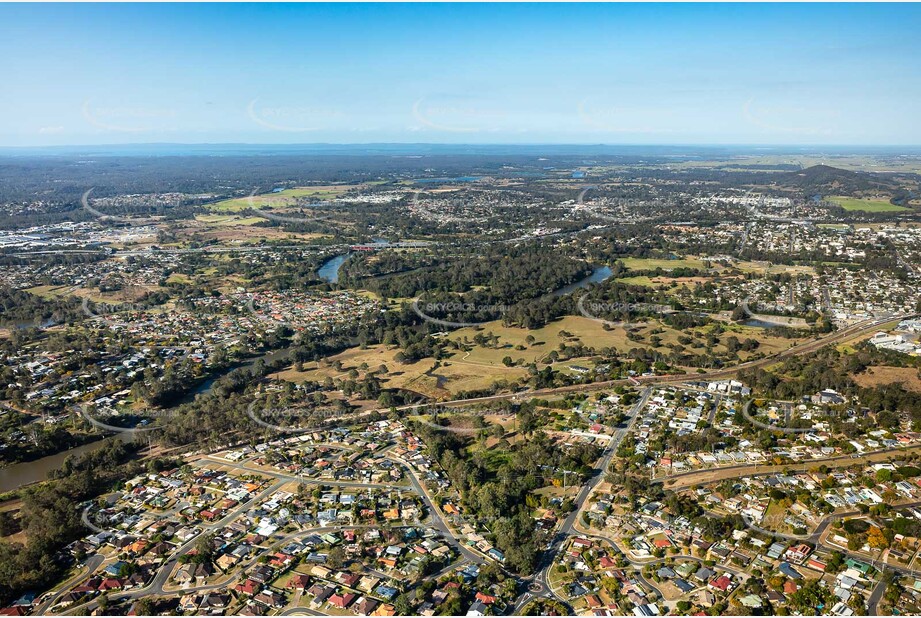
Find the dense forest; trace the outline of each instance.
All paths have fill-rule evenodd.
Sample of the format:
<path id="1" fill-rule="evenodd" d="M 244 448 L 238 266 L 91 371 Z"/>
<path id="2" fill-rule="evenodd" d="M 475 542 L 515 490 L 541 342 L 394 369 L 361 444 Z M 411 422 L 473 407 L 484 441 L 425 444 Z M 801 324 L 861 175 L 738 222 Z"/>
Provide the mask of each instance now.
<path id="1" fill-rule="evenodd" d="M 488 287 L 488 296 L 478 299 L 486 303 L 511 305 L 524 300 L 536 298 L 580 279 L 591 273 L 592 267 L 584 262 L 562 256 L 550 246 L 534 244 L 524 246 L 486 245 L 466 251 L 453 247 L 440 254 L 435 250 L 429 255 L 395 252 L 373 256 L 373 260 L 364 259 L 357 253 L 343 267 L 340 282 L 351 287 L 368 289 L 388 298 L 411 298 L 425 292 L 443 292 L 464 293 L 481 286 Z"/>
<path id="2" fill-rule="evenodd" d="M 0 327 L 14 325 L 21 328 L 51 323 L 55 324 L 76 322 L 86 317 L 82 309 L 81 301 L 75 297 L 45 298 L 23 291 L 0 287 Z"/>

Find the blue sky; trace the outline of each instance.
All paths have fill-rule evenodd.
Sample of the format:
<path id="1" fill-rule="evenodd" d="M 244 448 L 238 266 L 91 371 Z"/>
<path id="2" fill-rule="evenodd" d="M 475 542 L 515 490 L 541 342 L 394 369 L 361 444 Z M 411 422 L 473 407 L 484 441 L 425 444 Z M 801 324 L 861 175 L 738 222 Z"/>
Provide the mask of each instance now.
<path id="1" fill-rule="evenodd" d="M 880 4 L 580 4 L 449 4 L 9 5 L 0 5 L 0 146 L 148 143 L 368 143 L 379 142 L 643 144 L 921 144 L 921 36 L 921 6 Z"/>

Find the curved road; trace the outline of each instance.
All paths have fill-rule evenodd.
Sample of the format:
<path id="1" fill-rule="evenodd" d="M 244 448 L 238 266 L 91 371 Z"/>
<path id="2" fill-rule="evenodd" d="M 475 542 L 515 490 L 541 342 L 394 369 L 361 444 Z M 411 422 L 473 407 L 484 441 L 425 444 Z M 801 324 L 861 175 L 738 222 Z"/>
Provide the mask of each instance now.
<path id="1" fill-rule="evenodd" d="M 89 576 L 97 570 L 105 561 L 105 557 L 99 554 L 92 554 L 86 560 L 82 569 L 59 585 L 57 592 L 53 593 L 46 601 L 42 602 L 34 609 L 32 613 L 38 615 L 45 615 L 49 613 L 50 608 L 54 606 L 60 597 L 66 593 L 82 579 Z"/>
<path id="2" fill-rule="evenodd" d="M 239 573 L 258 561 L 265 552 L 255 555 L 246 563 L 238 566 L 230 573 L 211 584 L 193 587 L 166 589 L 166 585 L 180 558 L 195 546 L 202 534 L 221 529 L 255 504 L 275 492 L 291 480 L 304 481 L 301 477 L 259 469 L 251 469 L 244 465 L 242 469 L 275 477 L 277 481 L 249 500 L 230 511 L 217 522 L 202 525 L 202 532 L 179 547 L 159 569 L 149 584 L 140 589 L 124 591 L 117 596 L 121 599 L 135 599 L 149 596 L 185 594 L 220 589 L 238 577 Z M 437 505 L 419 480 L 411 466 L 399 459 L 386 457 L 405 468 L 412 489 L 421 496 L 429 511 L 433 527 L 440 532 L 447 542 L 455 548 L 462 557 L 462 561 L 469 561 L 481 564 L 486 561 L 484 557 L 472 551 L 459 541 L 443 519 Z M 306 534 L 339 531 L 343 526 L 328 526 L 295 531 L 272 543 L 272 547 Z M 56 600 L 72 587 L 71 580 L 76 581 L 90 574 L 102 564 L 103 557 L 96 555 L 92 563 L 87 561 L 88 571 L 74 576 L 56 593 L 52 600 Z M 316 483 L 332 486 L 394 488 L 407 491 L 411 487 L 357 483 L 322 482 Z M 282 615 L 301 612 L 313 615 L 323 615 L 307 608 L 291 608 Z M 93 610 L 99 605 L 96 599 L 78 607 L 82 610 Z M 378 525 L 359 525 L 347 526 L 351 528 L 378 528 Z M 41 606 L 44 614 L 52 605 L 51 601 Z M 85 510 L 81 516 L 86 524 L 89 516 Z M 446 567 L 450 570 L 456 567 L 456 563 Z"/>
<path id="3" fill-rule="evenodd" d="M 595 476 L 581 489 L 574 503 L 574 510 L 564 521 L 538 563 L 538 571 L 534 576 L 521 580 L 525 586 L 536 584 L 541 590 L 538 596 L 556 596 L 549 589 L 547 578 L 549 570 L 567 538 L 572 535 L 574 526 L 590 493 L 603 478 L 618 447 L 633 425 L 652 390 L 647 387 L 640 400 L 631 411 L 628 427 L 618 430 L 606 448 Z M 830 344 L 871 332 L 881 324 L 909 316 L 897 316 L 861 322 L 819 339 L 794 346 L 770 357 L 742 363 L 731 368 L 691 375 L 647 376 L 635 378 L 637 384 L 650 384 L 718 379 L 734 375 L 738 370 L 764 366 L 792 356 L 810 353 Z M 614 380 L 589 384 L 547 389 L 477 398 L 403 406 L 397 409 L 408 410 L 424 408 L 432 405 L 459 406 L 513 399 L 523 395 L 529 397 L 606 389 L 616 385 L 630 383 L 630 380 Z M 181 555 L 192 549 L 199 538 L 195 537 L 180 547 L 158 571 L 152 582 L 143 588 L 125 593 L 122 597 L 133 598 L 164 593 L 163 587 Z M 435 525 L 468 560 L 483 561 L 482 557 L 472 552 L 458 541 L 440 515 L 438 509 L 408 465 L 410 481 L 427 503 Z M 277 478 L 288 478 L 278 481 L 255 497 L 230 512 L 218 522 L 203 526 L 203 531 L 221 528 L 258 500 L 274 492 L 289 480 L 304 480 L 290 475 L 272 474 Z M 519 611 L 532 595 L 528 591 L 515 607 Z M 221 584 L 197 588 L 202 590 L 219 587 Z M 86 608 L 91 609 L 96 605 L 92 601 Z"/>
<path id="4" fill-rule="evenodd" d="M 551 588 L 548 579 L 550 570 L 566 541 L 571 535 L 576 534 L 575 525 L 589 496 L 597 485 L 602 481 L 619 446 L 631 430 L 652 393 L 652 388 L 646 388 L 641 396 L 628 415 L 630 422 L 624 427 L 617 430 L 605 448 L 595 474 L 582 488 L 573 501 L 573 510 L 563 522 L 547 548 L 539 557 L 537 573 L 521 581 L 526 587 L 535 584 L 541 591 L 533 593 L 527 590 L 513 607 L 516 614 L 534 597 L 548 597 L 566 603 L 565 599 L 559 598 Z"/>

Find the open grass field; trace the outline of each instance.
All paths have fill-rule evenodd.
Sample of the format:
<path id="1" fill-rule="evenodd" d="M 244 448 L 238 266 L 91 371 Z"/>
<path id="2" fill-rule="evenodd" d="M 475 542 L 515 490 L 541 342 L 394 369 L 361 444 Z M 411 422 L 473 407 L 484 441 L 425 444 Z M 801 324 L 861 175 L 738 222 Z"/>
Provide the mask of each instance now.
<path id="1" fill-rule="evenodd" d="M 605 330 L 602 322 L 579 316 L 567 316 L 542 328 L 533 330 L 505 326 L 500 322 L 491 322 L 481 326 L 483 334 L 491 333 L 499 337 L 499 348 L 485 348 L 477 345 L 466 355 L 465 361 L 490 366 L 501 362 L 506 355 L 515 360 L 522 358 L 524 362 L 541 361 L 561 343 L 574 343 L 578 341 L 595 348 L 612 347 L 624 352 L 635 347 L 650 347 L 651 330 L 662 329 L 658 336 L 663 340 L 659 349 L 666 353 L 668 344 L 677 343 L 678 337 L 686 333 L 705 336 L 710 326 L 681 332 L 656 321 L 636 324 L 636 332 L 643 338 L 640 342 L 629 339 L 624 326 L 618 326 Z M 761 351 L 772 353 L 788 348 L 793 340 L 770 336 L 769 330 L 735 324 L 724 324 L 725 336 L 733 335 L 740 339 L 752 338 L 761 342 Z M 472 341 L 477 332 L 474 327 L 455 330 L 450 337 L 457 341 Z M 554 365 L 580 364 L 579 358 Z M 535 342 L 529 346 L 525 340 L 529 335 L 535 337 Z M 571 337 L 560 336 L 560 331 L 570 333 Z M 715 349 L 720 352 L 725 349 L 721 344 Z M 526 350 L 515 350 L 518 345 L 524 346 Z"/>
<path id="2" fill-rule="evenodd" d="M 765 329 L 756 327 L 746 326 L 742 324 L 730 323 L 732 324 L 724 324 L 724 336 L 734 335 L 741 340 L 747 338 L 751 338 L 760 342 L 759 352 L 766 354 L 773 354 L 789 348 L 795 343 L 803 342 L 803 338 L 789 339 L 770 335 L 772 329 Z M 740 352 L 740 357 L 745 359 L 746 355 Z"/>
<path id="3" fill-rule="evenodd" d="M 623 262 L 625 267 L 631 270 L 653 270 L 660 267 L 664 270 L 672 270 L 678 268 L 695 268 L 703 270 L 707 268 L 707 264 L 703 261 L 695 258 L 670 259 L 630 258 L 623 258 L 618 261 Z"/>
<path id="4" fill-rule="evenodd" d="M 147 292 L 158 291 L 162 289 L 158 286 L 138 286 L 128 287 L 118 291 L 103 293 L 94 288 L 90 289 L 66 285 L 62 286 L 50 286 L 44 285 L 26 289 L 25 291 L 44 298 L 56 298 L 68 296 L 73 296 L 79 298 L 86 298 L 92 302 L 116 304 L 134 301 Z"/>
<path id="5" fill-rule="evenodd" d="M 761 522 L 756 522 L 763 527 L 770 530 L 784 532 L 791 532 L 789 526 L 782 522 L 787 515 L 787 509 L 777 500 L 771 499 L 763 517 Z"/>
<path id="6" fill-rule="evenodd" d="M 485 460 L 490 470 L 495 472 L 499 464 L 508 461 L 509 454 L 493 450 L 501 442 L 506 441 L 510 444 L 515 444 L 526 440 L 525 436 L 516 431 L 516 416 L 512 414 L 486 414 L 481 417 L 467 414 L 462 410 L 458 410 L 456 414 L 438 413 L 438 424 L 463 434 L 474 436 L 485 429 L 490 434 L 483 440 L 478 440 L 467 447 L 468 452 L 474 452 L 481 451 L 488 454 Z M 430 423 L 434 421 L 434 416 L 430 414 L 415 414 L 404 417 L 409 420 Z M 491 433 L 495 429 L 499 425 L 505 433 L 500 439 Z M 477 423 L 481 418 L 485 425 Z"/>
<path id="7" fill-rule="evenodd" d="M 826 199 L 837 204 L 847 211 L 882 212 L 906 212 L 911 210 L 911 209 L 889 203 L 888 201 L 837 196 L 831 196 Z"/>
<path id="8" fill-rule="evenodd" d="M 907 390 L 921 394 L 921 376 L 918 369 L 907 367 L 873 366 L 860 373 L 850 375 L 855 382 L 862 387 L 869 388 L 896 383 L 900 384 Z"/>
<path id="9" fill-rule="evenodd" d="M 810 266 L 774 264 L 768 262 L 752 261 L 741 261 L 734 264 L 734 266 L 743 272 L 749 273 L 766 274 L 792 274 L 790 275 L 802 274 L 815 275 L 815 268 Z"/>
<path id="10" fill-rule="evenodd" d="M 41 285 L 26 289 L 25 291 L 40 297 L 48 299 L 69 295 L 73 288 L 70 286 Z"/>
<path id="11" fill-rule="evenodd" d="M 664 287 L 662 286 L 667 284 L 663 283 L 661 278 L 651 278 L 647 276 L 636 276 L 634 277 L 629 277 L 619 278 L 615 281 L 628 285 L 633 285 L 654 288 Z"/>
<path id="12" fill-rule="evenodd" d="M 277 209 L 295 205 L 299 199 L 308 198 L 319 201 L 333 199 L 350 190 L 359 187 L 351 185 L 327 185 L 329 186 L 299 187 L 274 193 L 263 194 L 246 197 L 228 199 L 210 205 L 209 209 L 216 212 L 236 212 L 252 208 L 266 208 Z"/>
<path id="13" fill-rule="evenodd" d="M 167 278 L 166 282 L 172 284 L 181 284 L 186 285 L 192 283 L 192 279 L 186 275 L 179 273 L 173 273 Z"/>
<path id="14" fill-rule="evenodd" d="M 207 215 L 196 215 L 195 220 L 206 225 L 218 227 L 225 226 L 241 226 L 252 225 L 264 221 L 264 219 L 259 217 L 247 217 L 231 214 L 209 214 Z"/>
<path id="15" fill-rule="evenodd" d="M 322 381 L 329 377 L 343 380 L 351 369 L 356 369 L 361 377 L 365 373 L 360 367 L 366 362 L 370 370 L 375 370 L 381 365 L 385 365 L 390 372 L 381 378 L 385 386 L 413 391 L 435 398 L 446 397 L 461 391 L 482 389 L 501 379 L 510 381 L 526 375 L 527 371 L 519 367 L 508 368 L 500 363 L 484 371 L 484 366 L 452 359 L 443 361 L 440 367 L 435 368 L 436 360 L 426 359 L 413 363 L 399 363 L 394 358 L 400 349 L 377 345 L 365 349 L 353 348 L 329 358 L 331 362 L 342 361 L 342 370 L 337 370 L 332 364 L 304 363 L 304 371 L 298 372 L 293 367 L 272 375 L 276 378 L 297 382 L 310 381 Z"/>
<path id="16" fill-rule="evenodd" d="M 677 342 L 680 335 L 691 334 L 703 341 L 712 326 L 680 332 L 657 321 L 636 325 L 635 330 L 643 339 L 639 341 L 629 340 L 626 329 L 620 325 L 605 331 L 602 322 L 579 316 L 567 316 L 539 329 L 532 330 L 505 326 L 499 321 L 453 331 L 447 336 L 463 348 L 437 366 L 435 360 L 427 359 L 413 363 L 400 363 L 394 360 L 399 348 L 377 345 L 362 349 L 356 347 L 331 357 L 329 363 L 305 363 L 301 372 L 292 367 L 277 373 L 273 377 L 294 382 L 313 381 L 322 382 L 327 378 L 346 379 L 350 370 L 355 369 L 360 376 L 385 364 L 389 371 L 382 380 L 386 387 L 406 389 L 436 398 L 445 398 L 460 392 L 483 389 L 502 379 L 509 382 L 528 375 L 524 365 L 535 362 L 540 366 L 546 365 L 550 351 L 558 350 L 559 343 L 574 345 L 580 342 L 596 349 L 611 347 L 624 353 L 633 348 L 650 347 L 651 330 L 661 329 L 659 350 L 663 353 L 671 352 L 666 346 Z M 740 340 L 752 337 L 762 344 L 757 352 L 769 354 L 787 349 L 795 340 L 769 336 L 770 330 L 725 323 L 723 338 L 735 336 Z M 551 364 L 555 369 L 575 374 L 574 366 L 591 366 L 590 360 L 584 357 L 564 360 Z M 473 341 L 477 334 L 497 336 L 499 341 L 493 346 L 476 345 Z M 509 356 L 517 366 L 507 367 L 502 363 Z M 716 346 L 717 353 L 725 352 L 723 343 Z M 335 361 L 341 361 L 342 369 L 335 368 Z M 697 353 L 703 353 L 703 347 L 691 350 Z M 744 352 L 739 355 L 743 360 L 749 357 Z M 526 342 L 529 336 L 534 337 L 533 343 Z"/>
<path id="17" fill-rule="evenodd" d="M 702 284 L 711 279 L 707 277 L 658 277 L 636 276 L 632 277 L 617 278 L 618 282 L 629 285 L 635 285 L 653 288 L 670 288 L 674 286 L 679 287 L 687 287 L 691 288 L 698 283 Z"/>
<path id="18" fill-rule="evenodd" d="M 471 351 L 458 354 L 454 357 L 468 363 L 488 367 L 502 363 L 502 359 L 509 355 L 515 362 L 520 359 L 527 363 L 544 360 L 550 352 L 558 349 L 559 343 L 574 343 L 578 341 L 597 347 L 615 346 L 619 349 L 631 344 L 636 345 L 627 338 L 625 329 L 619 327 L 605 332 L 602 322 L 579 316 L 566 316 L 541 328 L 532 330 L 506 326 L 500 321 L 489 322 L 477 327 L 469 327 L 456 330 L 449 335 L 451 339 L 458 342 L 467 342 L 474 347 Z M 473 344 L 473 339 L 478 333 L 497 336 L 499 340 L 497 347 L 485 347 Z M 526 340 L 528 336 L 534 337 L 534 343 L 528 344 Z M 568 332 L 571 336 L 561 336 L 561 331 Z M 525 350 L 516 350 L 516 346 L 523 346 Z M 574 360 L 570 364 L 579 362 Z"/>
<path id="19" fill-rule="evenodd" d="M 313 233 L 296 233 L 277 227 L 269 227 L 258 225 L 266 220 L 260 217 L 248 217 L 230 212 L 201 215 L 197 215 L 195 219 L 177 230 L 178 234 L 184 238 L 194 236 L 201 240 L 215 240 L 223 244 L 253 244 L 263 241 L 306 241 L 328 236 L 323 234 Z"/>

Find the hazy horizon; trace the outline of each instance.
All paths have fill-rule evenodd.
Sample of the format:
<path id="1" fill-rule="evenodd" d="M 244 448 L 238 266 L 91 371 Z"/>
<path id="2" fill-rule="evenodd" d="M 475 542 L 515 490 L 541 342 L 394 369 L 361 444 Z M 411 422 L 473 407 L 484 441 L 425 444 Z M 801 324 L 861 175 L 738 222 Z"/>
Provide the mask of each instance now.
<path id="1" fill-rule="evenodd" d="M 405 156 L 442 155 L 494 155 L 513 154 L 592 156 L 629 155 L 638 156 L 699 156 L 776 154 L 781 155 L 826 154 L 832 156 L 859 155 L 894 155 L 921 156 L 921 144 L 902 145 L 894 144 L 867 145 L 855 144 L 706 144 L 550 143 L 456 143 L 444 142 L 282 143 L 228 142 L 202 143 L 178 142 L 62 144 L 27 146 L 0 146 L 0 156 L 37 155 L 84 155 L 88 154 L 152 156 L 234 154 L 238 155 L 277 154 L 303 155 L 348 154 Z"/>

